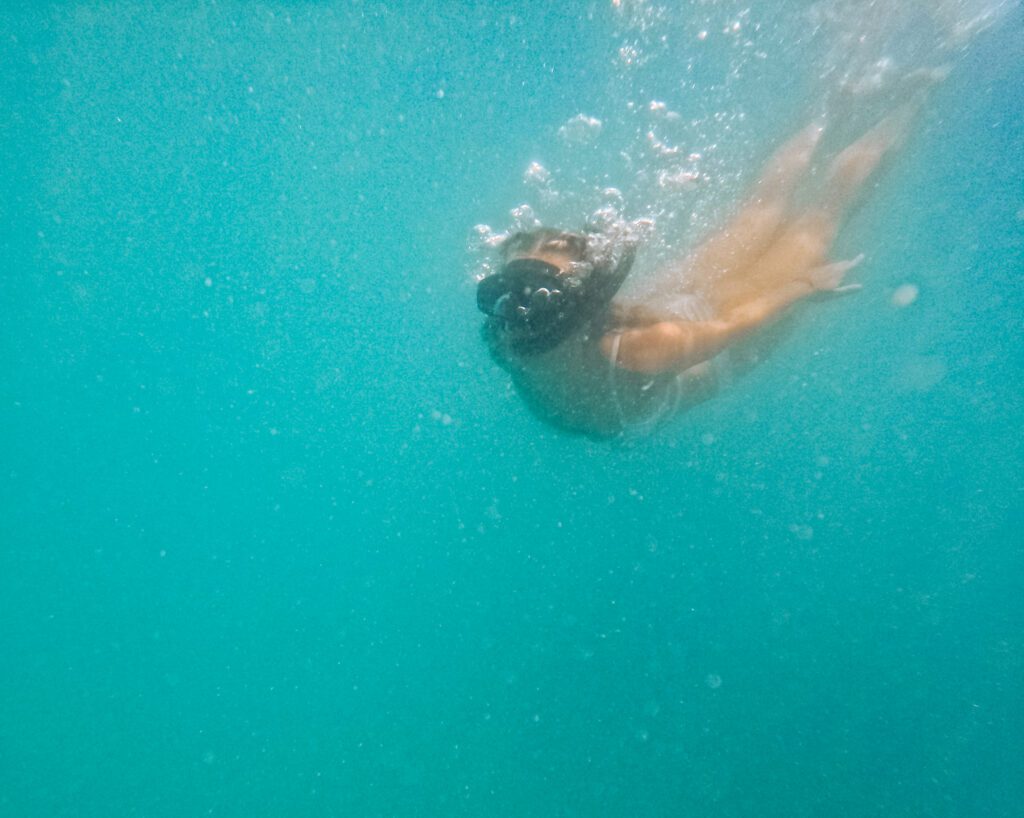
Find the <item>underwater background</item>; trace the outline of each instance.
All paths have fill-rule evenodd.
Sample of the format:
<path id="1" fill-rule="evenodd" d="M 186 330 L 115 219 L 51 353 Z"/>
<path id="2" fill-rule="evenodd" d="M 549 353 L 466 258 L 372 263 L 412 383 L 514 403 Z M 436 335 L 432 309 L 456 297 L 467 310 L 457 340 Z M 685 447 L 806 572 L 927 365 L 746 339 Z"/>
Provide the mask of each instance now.
<path id="1" fill-rule="evenodd" d="M 92 2 L 5 6 L 0 21 L 0 817 L 42 816 L 1021 816 L 1024 812 L 1024 475 L 1021 336 L 1024 329 L 1024 17 L 1015 3 L 537 3 L 409 3 Z M 765 155 L 843 85 L 870 126 L 896 76 L 948 65 L 906 145 L 839 238 L 837 259 L 865 252 L 861 293 L 800 309 L 760 365 L 716 396 L 646 436 L 601 442 L 559 433 L 529 414 L 481 343 L 474 293 L 475 237 L 511 228 L 527 206 L 540 218 L 582 222 L 610 188 L 626 216 L 653 219 L 656 247 L 683 247 L 729 205 Z"/>

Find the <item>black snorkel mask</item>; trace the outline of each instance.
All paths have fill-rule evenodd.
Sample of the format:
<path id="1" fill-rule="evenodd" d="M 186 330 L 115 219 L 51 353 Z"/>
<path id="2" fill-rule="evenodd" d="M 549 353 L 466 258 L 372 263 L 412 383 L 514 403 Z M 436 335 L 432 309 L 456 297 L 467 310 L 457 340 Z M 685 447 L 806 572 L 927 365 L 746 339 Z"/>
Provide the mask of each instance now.
<path id="1" fill-rule="evenodd" d="M 516 259 L 505 264 L 500 271 L 479 281 L 477 292 L 477 303 L 480 310 L 500 322 L 501 329 L 513 350 L 520 354 L 533 354 L 550 350 L 565 340 L 578 328 L 601 313 L 621 286 L 632 264 L 634 252 L 628 251 L 612 271 L 598 267 L 581 274 L 573 272 L 561 273 L 555 265 L 533 258 Z"/>
<path id="2" fill-rule="evenodd" d="M 581 286 L 579 279 L 568 276 L 559 276 L 559 267 L 537 259 L 526 258 L 514 260 L 504 265 L 499 272 L 480 281 L 477 290 L 477 305 L 482 312 L 498 320 L 514 348 L 519 352 L 540 351 L 553 347 L 565 339 L 579 323 Z"/>

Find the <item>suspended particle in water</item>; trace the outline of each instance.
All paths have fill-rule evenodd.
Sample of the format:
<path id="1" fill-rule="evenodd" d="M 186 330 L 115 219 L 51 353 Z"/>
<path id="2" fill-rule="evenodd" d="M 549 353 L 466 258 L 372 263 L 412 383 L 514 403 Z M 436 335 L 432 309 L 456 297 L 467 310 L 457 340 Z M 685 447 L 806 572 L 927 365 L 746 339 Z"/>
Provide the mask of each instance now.
<path id="1" fill-rule="evenodd" d="M 442 412 L 435 408 L 431 413 L 431 417 L 434 421 L 439 423 L 444 426 L 450 426 L 455 421 L 450 414 Z"/>
<path id="2" fill-rule="evenodd" d="M 641 58 L 641 53 L 636 47 L 627 44 L 620 47 L 618 54 L 619 58 L 624 65 L 631 66 L 639 63 Z"/>
<path id="3" fill-rule="evenodd" d="M 891 298 L 892 304 L 900 309 L 908 306 L 916 300 L 919 294 L 919 290 L 917 286 L 911 283 L 907 283 L 896 288 Z"/>
<path id="4" fill-rule="evenodd" d="M 710 673 L 705 678 L 705 684 L 711 689 L 716 690 L 720 688 L 722 684 L 722 679 L 720 675 L 714 673 Z"/>
<path id="5" fill-rule="evenodd" d="M 896 383 L 902 390 L 923 392 L 930 390 L 940 383 L 946 376 L 948 370 L 944 357 L 932 355 L 913 355 L 906 359 L 901 366 L 896 378 Z"/>
<path id="6" fill-rule="evenodd" d="M 813 527 L 806 525 L 793 523 L 789 525 L 788 529 L 791 534 L 799 540 L 806 541 L 812 540 L 814 536 L 814 531 Z"/>

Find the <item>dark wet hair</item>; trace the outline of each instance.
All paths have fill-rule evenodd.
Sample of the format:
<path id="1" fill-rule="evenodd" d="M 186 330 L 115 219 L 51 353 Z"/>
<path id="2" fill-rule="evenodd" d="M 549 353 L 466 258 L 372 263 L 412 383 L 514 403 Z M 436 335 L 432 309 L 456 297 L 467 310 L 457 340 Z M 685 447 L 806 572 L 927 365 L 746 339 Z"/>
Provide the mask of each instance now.
<path id="1" fill-rule="evenodd" d="M 477 293 L 478 308 L 491 317 L 493 327 L 515 353 L 526 355 L 546 351 L 560 344 L 578 329 L 602 315 L 631 268 L 636 244 L 620 243 L 616 252 L 598 233 L 592 243 L 586 234 L 545 228 L 513 234 L 498 248 L 504 262 L 502 269 L 479 282 Z M 546 251 L 563 253 L 573 261 L 568 270 L 562 271 L 547 262 L 531 257 Z"/>

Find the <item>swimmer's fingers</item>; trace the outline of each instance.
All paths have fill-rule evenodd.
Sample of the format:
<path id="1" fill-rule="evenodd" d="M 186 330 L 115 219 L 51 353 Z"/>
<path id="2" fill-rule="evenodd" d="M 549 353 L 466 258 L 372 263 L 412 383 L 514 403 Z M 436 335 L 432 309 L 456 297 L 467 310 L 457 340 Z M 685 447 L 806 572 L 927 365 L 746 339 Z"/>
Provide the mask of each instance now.
<path id="1" fill-rule="evenodd" d="M 861 285 L 857 284 L 842 284 L 843 279 L 847 272 L 860 264 L 864 257 L 862 253 L 853 259 L 827 264 L 810 270 L 808 274 L 808 280 L 813 289 L 818 292 L 848 293 L 860 289 Z"/>
<path id="2" fill-rule="evenodd" d="M 856 292 L 863 289 L 863 285 L 859 283 L 852 283 L 837 287 L 830 292 L 838 294 L 843 294 Z"/>

